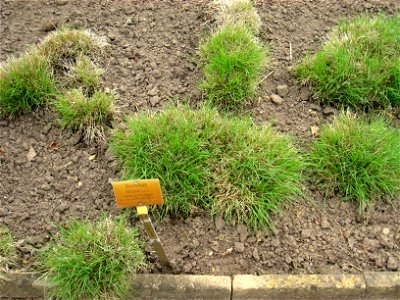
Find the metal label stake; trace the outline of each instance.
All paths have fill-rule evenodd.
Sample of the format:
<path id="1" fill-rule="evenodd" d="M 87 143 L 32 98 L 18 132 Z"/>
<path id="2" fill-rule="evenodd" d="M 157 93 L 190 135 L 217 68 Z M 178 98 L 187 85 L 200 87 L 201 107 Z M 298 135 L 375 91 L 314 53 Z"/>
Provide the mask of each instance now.
<path id="1" fill-rule="evenodd" d="M 170 266 L 170 264 L 163 247 L 148 214 L 148 210 L 146 205 L 162 205 L 163 201 L 159 179 L 149 179 L 145 180 L 140 180 L 113 182 L 112 184 L 118 208 L 132 207 L 136 207 L 138 215 L 150 239 L 150 243 L 158 255 L 160 262 L 163 266 Z"/>
<path id="2" fill-rule="evenodd" d="M 139 206 L 136 208 L 139 217 L 150 239 L 150 243 L 157 254 L 159 258 L 160 262 L 163 266 L 168 266 L 170 265 L 167 257 L 163 247 L 154 227 L 148 214 L 148 210 L 146 206 Z"/>

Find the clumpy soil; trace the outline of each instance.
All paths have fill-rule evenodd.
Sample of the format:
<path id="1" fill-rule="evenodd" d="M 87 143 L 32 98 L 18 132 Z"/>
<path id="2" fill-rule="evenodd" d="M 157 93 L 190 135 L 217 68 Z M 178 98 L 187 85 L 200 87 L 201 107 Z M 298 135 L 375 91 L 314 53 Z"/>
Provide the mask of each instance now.
<path id="1" fill-rule="evenodd" d="M 219 218 L 213 220 L 199 211 L 188 219 L 166 218 L 157 225 L 158 232 L 173 265 L 171 269 L 162 269 L 149 245 L 146 250 L 150 261 L 145 272 L 164 272 L 202 274 L 347 272 L 397 270 L 400 264 L 400 228 L 399 209 L 383 202 L 360 218 L 355 204 L 341 202 L 336 195 L 323 196 L 313 185 L 306 185 L 305 190 L 306 197 L 297 199 L 297 203 L 288 204 L 274 217 L 275 227 L 267 236 L 265 232 L 249 233 L 244 225 L 227 224 Z M 196 67 L 196 48 L 199 42 L 214 26 L 214 10 L 210 1 L 69 1 L 65 0 L 37 1 L 2 0 L 0 15 L 0 61 L 4 62 L 9 55 L 19 55 L 31 44 L 36 43 L 55 27 L 67 23 L 73 26 L 87 28 L 108 38 L 110 50 L 105 62 L 106 67 L 105 85 L 119 93 L 124 112 L 151 109 L 160 110 L 175 98 L 201 102 L 201 95 L 196 86 L 202 75 Z M 49 110 L 41 110 L 29 115 L 21 116 L 13 120 L 0 120 L 0 225 L 8 226 L 16 236 L 22 269 L 32 269 L 34 265 L 33 250 L 42 247 L 57 229 L 56 225 L 70 218 L 83 218 L 96 219 L 102 212 L 119 213 L 115 205 L 110 183 L 120 177 L 120 167 L 105 146 L 88 146 L 83 143 L 81 134 L 60 128 L 55 121 L 57 117 Z M 336 112 L 333 108 L 320 106 L 307 87 L 300 86 L 287 69 L 309 51 L 314 52 L 340 17 L 383 12 L 390 14 L 400 9 L 399 0 L 341 1 L 276 1 L 255 1 L 263 23 L 260 36 L 270 47 L 271 63 L 259 88 L 259 96 L 254 106 L 248 109 L 257 122 L 273 122 L 278 131 L 291 133 L 302 143 L 311 139 L 310 126 L 319 126 L 330 121 Z M 271 94 L 278 94 L 282 101 L 272 101 Z M 140 226 L 134 217 L 132 222 Z"/>

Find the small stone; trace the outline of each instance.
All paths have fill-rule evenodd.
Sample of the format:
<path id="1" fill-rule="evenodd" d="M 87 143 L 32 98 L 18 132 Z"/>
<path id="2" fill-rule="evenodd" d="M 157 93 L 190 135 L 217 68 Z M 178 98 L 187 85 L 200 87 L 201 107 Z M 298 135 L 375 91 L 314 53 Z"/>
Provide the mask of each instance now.
<path id="1" fill-rule="evenodd" d="M 383 268 L 384 266 L 384 260 L 380 257 L 376 257 L 375 260 L 375 266 L 378 268 Z"/>
<path id="2" fill-rule="evenodd" d="M 278 85 L 276 89 L 278 95 L 282 97 L 285 97 L 288 93 L 288 86 L 286 85 Z"/>
<path id="3" fill-rule="evenodd" d="M 328 220 L 326 216 L 323 216 L 321 219 L 321 224 L 320 222 L 321 228 L 325 229 L 329 229 L 330 227 L 330 222 L 329 224 Z"/>
<path id="4" fill-rule="evenodd" d="M 110 40 L 113 41 L 116 39 L 116 34 L 113 32 L 109 32 L 107 35 Z"/>
<path id="5" fill-rule="evenodd" d="M 275 71 L 272 75 L 273 79 L 277 80 L 281 79 L 283 74 L 282 73 L 280 70 Z"/>
<path id="6" fill-rule="evenodd" d="M 391 271 L 397 271 L 398 267 L 398 265 L 396 261 L 393 257 L 390 256 L 387 261 L 387 269 Z"/>
<path id="7" fill-rule="evenodd" d="M 302 101 L 306 101 L 310 98 L 311 94 L 310 90 L 308 89 L 310 88 L 304 87 L 303 87 L 300 92 L 300 95 L 299 96 Z"/>
<path id="8" fill-rule="evenodd" d="M 390 231 L 390 229 L 386 227 L 382 229 L 382 233 L 385 235 L 389 235 Z"/>
<path id="9" fill-rule="evenodd" d="M 68 0 L 57 0 L 55 1 L 56 5 L 63 6 L 67 4 L 68 2 Z"/>
<path id="10" fill-rule="evenodd" d="M 288 264 L 292 263 L 292 258 L 288 255 L 286 255 L 285 258 L 285 262 Z"/>
<path id="11" fill-rule="evenodd" d="M 125 25 L 129 26 L 127 25 L 133 25 L 134 24 L 133 19 L 129 17 L 129 18 L 126 19 L 125 24 Z"/>
<path id="12" fill-rule="evenodd" d="M 63 212 L 67 210 L 68 209 L 68 205 L 66 203 L 62 203 L 58 206 L 57 210 L 60 212 Z"/>
<path id="13" fill-rule="evenodd" d="M 244 252 L 245 248 L 245 246 L 243 242 L 235 242 L 234 246 L 235 252 L 236 250 L 239 254 L 240 253 Z"/>
<path id="14" fill-rule="evenodd" d="M 225 227 L 225 223 L 222 217 L 221 216 L 217 216 L 215 220 L 215 226 L 217 231 L 220 231 Z"/>
<path id="15" fill-rule="evenodd" d="M 310 109 L 317 111 L 321 111 L 321 106 L 314 103 L 313 103 L 311 104 L 310 105 Z"/>
<path id="16" fill-rule="evenodd" d="M 155 106 L 160 102 L 161 98 L 158 96 L 152 96 L 154 97 L 150 98 L 150 102 L 153 107 Z"/>
<path id="17" fill-rule="evenodd" d="M 37 155 L 33 147 L 30 147 L 28 152 L 27 155 L 27 159 L 29 162 L 33 160 L 36 156 Z"/>
<path id="18" fill-rule="evenodd" d="M 283 99 L 281 98 L 282 97 L 276 94 L 271 94 L 270 98 L 272 102 L 273 102 L 278 105 L 281 105 L 283 103 Z"/>
<path id="19" fill-rule="evenodd" d="M 8 121 L 4 120 L 0 120 L 0 126 L 8 126 Z"/>
<path id="20" fill-rule="evenodd" d="M 2 217 L 6 215 L 6 211 L 5 208 L 0 207 L 0 217 Z"/>
<path id="21" fill-rule="evenodd" d="M 330 115 L 334 114 L 335 110 L 331 107 L 327 107 L 323 109 L 322 113 L 327 116 Z"/>
<path id="22" fill-rule="evenodd" d="M 75 20 L 70 23 L 73 28 L 80 28 L 84 27 L 85 24 L 84 23 L 82 20 Z"/>
<path id="23" fill-rule="evenodd" d="M 39 235 L 35 236 L 30 236 L 26 238 L 25 242 L 26 244 L 35 245 L 43 242 L 44 241 L 44 237 Z"/>
<path id="24" fill-rule="evenodd" d="M 304 238 L 308 238 L 311 237 L 311 230 L 309 229 L 303 229 L 301 232 L 301 236 Z"/>
<path id="25" fill-rule="evenodd" d="M 183 272 L 187 273 L 191 272 L 191 271 L 193 267 L 191 263 L 190 262 L 186 263 L 183 267 Z"/>
<path id="26" fill-rule="evenodd" d="M 158 90 L 157 87 L 155 87 L 153 88 L 147 92 L 147 95 L 150 96 L 156 96 L 158 94 Z"/>
<path id="27" fill-rule="evenodd" d="M 47 183 L 45 183 L 41 186 L 41 190 L 42 189 L 46 191 L 49 191 L 51 189 L 51 185 Z"/>
<path id="28" fill-rule="evenodd" d="M 200 242 L 196 239 L 194 239 L 191 244 L 192 249 L 193 248 L 197 248 L 200 244 Z"/>
<path id="29" fill-rule="evenodd" d="M 248 235 L 248 231 L 246 226 L 242 224 L 239 224 L 237 227 L 237 231 L 239 234 L 239 238 L 240 242 L 244 242 L 246 239 Z"/>
<path id="30" fill-rule="evenodd" d="M 45 178 L 45 180 L 49 183 L 53 182 L 54 181 L 54 177 L 50 175 L 47 175 Z"/>
<path id="31" fill-rule="evenodd" d="M 258 248 L 254 248 L 252 255 L 253 257 L 256 261 L 260 261 L 260 257 L 258 252 Z"/>
<path id="32" fill-rule="evenodd" d="M 320 131 L 320 127 L 318 126 L 311 126 L 310 128 L 312 136 L 315 137 L 317 137 L 318 136 Z"/>
<path id="33" fill-rule="evenodd" d="M 42 23 L 41 30 L 41 31 L 46 32 L 52 31 L 52 30 L 56 29 L 57 25 L 57 23 L 53 20 L 46 20 Z"/>

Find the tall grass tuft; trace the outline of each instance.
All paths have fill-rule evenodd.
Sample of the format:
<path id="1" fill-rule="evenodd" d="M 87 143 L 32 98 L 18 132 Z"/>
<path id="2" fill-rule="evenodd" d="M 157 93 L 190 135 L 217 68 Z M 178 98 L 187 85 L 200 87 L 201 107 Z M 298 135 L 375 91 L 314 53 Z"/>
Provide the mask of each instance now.
<path id="1" fill-rule="evenodd" d="M 225 110 L 236 110 L 241 108 L 245 105 L 247 100 L 254 96 L 259 82 L 261 73 L 266 63 L 266 52 L 261 43 L 245 26 L 237 25 L 230 25 L 221 28 L 208 40 L 203 43 L 200 47 L 200 55 L 202 59 L 202 70 L 205 78 L 200 85 L 201 89 L 204 90 L 208 99 L 219 107 Z"/>
<path id="2" fill-rule="evenodd" d="M 29 112 L 38 107 L 48 102 L 56 93 L 56 85 L 49 70 L 47 61 L 41 56 L 29 53 L 19 58 L 10 59 L 7 63 L 0 67 L 0 116 L 9 116 L 15 115 L 21 112 Z"/>
<path id="3" fill-rule="evenodd" d="M 42 265 L 46 273 L 45 277 L 50 286 L 48 297 L 73 300 L 84 299 L 124 299 L 129 288 L 129 277 L 135 274 L 137 270 L 143 267 L 144 257 L 142 250 L 142 243 L 137 237 L 137 231 L 133 228 L 128 228 L 124 217 L 113 220 L 107 217 L 103 217 L 95 223 L 74 221 L 69 223 L 41 252 Z"/>
<path id="4" fill-rule="evenodd" d="M 400 193 L 400 130 L 387 126 L 383 118 L 377 117 L 370 120 L 348 113 L 343 113 L 328 127 L 321 129 L 319 140 L 315 141 L 310 157 L 311 168 L 314 172 L 314 180 L 329 192 L 339 192 L 343 199 L 347 201 L 356 201 L 359 205 L 361 211 L 383 197 L 395 198 Z"/>
<path id="5" fill-rule="evenodd" d="M 273 132 L 270 127 L 257 126 L 248 118 L 229 118 L 219 115 L 216 110 L 205 107 L 196 111 L 183 107 L 166 109 L 166 111 L 153 115 L 142 113 L 135 117 L 128 118 L 126 126 L 114 132 L 111 139 L 111 148 L 124 167 L 125 179 L 160 178 L 165 199 L 161 214 L 170 213 L 188 216 L 194 207 L 204 209 L 212 214 L 221 214 L 228 220 L 243 222 L 253 229 L 268 227 L 271 222 L 270 213 L 278 209 L 282 202 L 289 199 L 299 192 L 300 173 L 303 164 L 296 150 L 288 139 Z"/>
<path id="6" fill-rule="evenodd" d="M 294 72 L 302 83 L 309 84 L 314 92 L 323 102 L 341 107 L 347 107 L 358 110 L 377 109 L 400 106 L 400 14 L 390 17 L 386 17 L 382 15 L 373 18 L 367 17 L 360 17 L 350 21 L 342 21 L 332 31 L 329 39 L 314 56 L 307 55 L 301 63 L 295 67 Z"/>

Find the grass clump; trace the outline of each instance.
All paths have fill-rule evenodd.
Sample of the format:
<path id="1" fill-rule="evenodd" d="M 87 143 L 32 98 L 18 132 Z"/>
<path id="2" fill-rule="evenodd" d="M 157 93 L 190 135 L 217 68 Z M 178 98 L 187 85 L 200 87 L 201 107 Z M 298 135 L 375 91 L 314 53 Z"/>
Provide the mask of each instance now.
<path id="1" fill-rule="evenodd" d="M 351 21 L 344 21 L 338 24 L 331 33 L 329 39 L 314 56 L 308 55 L 294 70 L 296 76 L 304 83 L 310 84 L 314 92 L 323 102 L 341 107 L 349 107 L 355 109 L 375 109 L 400 106 L 400 15 L 389 17 L 381 15 L 373 18 L 361 17 Z"/>
<path id="2" fill-rule="evenodd" d="M 245 27 L 254 34 L 258 34 L 261 24 L 261 20 L 251 0 L 216 0 L 215 2 L 219 9 L 219 12 L 217 16 L 218 22 L 222 27 L 225 26 L 239 25 Z"/>
<path id="3" fill-rule="evenodd" d="M 17 59 L 12 59 L 6 64 L 0 67 L 0 116 L 9 116 L 15 115 L 20 112 L 27 112 L 31 111 L 37 107 L 46 103 L 56 94 L 56 85 L 49 70 L 47 62 L 43 57 L 31 54 L 27 54 Z"/>
<path id="4" fill-rule="evenodd" d="M 12 235 L 7 228 L 1 227 L 0 228 L 0 272 L 8 270 L 10 266 L 13 266 L 16 262 L 16 258 L 17 256 L 15 246 Z"/>
<path id="5" fill-rule="evenodd" d="M 282 201 L 290 198 L 299 191 L 298 187 L 302 165 L 296 151 L 286 137 L 277 135 L 270 127 L 255 126 L 249 118 L 228 118 L 220 116 L 216 110 L 208 108 L 192 111 L 186 108 L 171 108 L 157 115 L 141 114 L 128 120 L 125 128 L 115 131 L 111 140 L 111 148 L 124 166 L 125 179 L 159 178 L 162 185 L 165 202 L 161 214 L 171 212 L 187 217 L 195 206 L 215 214 L 221 214 L 228 220 L 233 220 L 247 224 L 250 228 L 254 229 L 270 225 L 270 212 L 278 209 Z"/>
<path id="6" fill-rule="evenodd" d="M 141 241 L 137 239 L 137 231 L 133 228 L 127 228 L 125 218 L 119 218 L 114 221 L 107 217 L 103 217 L 95 223 L 74 221 L 68 224 L 53 241 L 42 250 L 41 256 L 43 267 L 47 272 L 45 276 L 50 285 L 49 296 L 59 299 L 109 299 L 117 296 L 123 299 L 129 287 L 128 278 L 143 266 L 144 258 Z"/>
<path id="7" fill-rule="evenodd" d="M 115 110 L 113 103 L 114 103 L 114 96 L 101 91 L 97 91 L 90 97 L 86 97 L 83 93 L 82 89 L 67 90 L 65 94 L 60 95 L 53 103 L 56 109 L 61 114 L 61 125 L 83 131 L 85 142 L 90 143 L 96 140 L 105 140 L 105 130 L 111 121 Z"/>
<path id="8" fill-rule="evenodd" d="M 87 30 L 74 29 L 64 26 L 48 35 L 43 41 L 33 48 L 32 52 L 36 53 L 46 59 L 54 75 L 56 81 L 62 89 L 69 88 L 81 88 L 85 90 L 85 95 L 90 96 L 101 84 L 101 76 L 103 72 L 97 65 L 103 56 L 106 45 L 107 45 L 104 39 Z"/>
<path id="9" fill-rule="evenodd" d="M 71 70 L 70 74 L 72 79 L 76 85 L 84 87 L 87 91 L 86 90 L 86 94 L 92 94 L 96 90 L 100 88 L 102 83 L 102 79 L 101 77 L 104 71 L 95 64 L 89 57 L 85 56 L 80 56 L 77 60 L 75 65 L 71 66 Z"/>
<path id="10" fill-rule="evenodd" d="M 62 69 L 71 62 L 76 62 L 77 59 L 83 55 L 88 57 L 93 61 L 98 61 L 106 45 L 106 41 L 90 31 L 86 30 L 67 28 L 69 27 L 64 26 L 48 35 L 37 47 L 38 53 L 46 58 L 51 66 L 55 69 Z"/>
<path id="11" fill-rule="evenodd" d="M 310 157 L 311 167 L 315 173 L 315 180 L 325 187 L 328 192 L 338 191 L 344 200 L 352 200 L 358 202 L 361 212 L 367 206 L 372 204 L 383 196 L 394 197 L 400 192 L 400 133 L 397 129 L 388 127 L 384 119 L 380 118 L 369 120 L 354 115 L 350 113 L 342 113 L 333 123 L 332 125 L 321 130 L 319 139 L 314 144 Z"/>
<path id="12" fill-rule="evenodd" d="M 205 79 L 201 82 L 200 86 L 206 93 L 207 98 L 213 103 L 222 108 L 228 110 L 235 110 L 243 107 L 247 99 L 252 98 L 255 94 L 256 88 L 260 80 L 260 76 L 266 61 L 266 52 L 259 40 L 248 30 L 244 26 L 236 25 L 231 26 L 226 26 L 217 31 L 212 37 L 200 46 L 200 54 L 203 63 L 202 68 Z"/>

